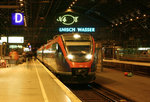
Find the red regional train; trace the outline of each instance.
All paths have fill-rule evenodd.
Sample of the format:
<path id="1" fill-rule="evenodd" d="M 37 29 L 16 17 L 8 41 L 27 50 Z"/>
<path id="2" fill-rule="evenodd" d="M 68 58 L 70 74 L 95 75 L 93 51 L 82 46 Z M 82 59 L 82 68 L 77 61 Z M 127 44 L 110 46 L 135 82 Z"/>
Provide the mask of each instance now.
<path id="1" fill-rule="evenodd" d="M 95 62 L 96 64 L 95 53 L 95 45 L 94 38 L 89 34 L 69 33 L 71 34 L 66 33 L 68 34 L 62 34 L 55 37 L 54 38 L 54 39 L 50 41 L 46 44 L 37 50 L 37 55 L 38 59 L 46 65 L 61 81 L 65 83 L 78 84 L 83 84 L 93 82 L 95 79 L 95 73 L 96 69 Z"/>

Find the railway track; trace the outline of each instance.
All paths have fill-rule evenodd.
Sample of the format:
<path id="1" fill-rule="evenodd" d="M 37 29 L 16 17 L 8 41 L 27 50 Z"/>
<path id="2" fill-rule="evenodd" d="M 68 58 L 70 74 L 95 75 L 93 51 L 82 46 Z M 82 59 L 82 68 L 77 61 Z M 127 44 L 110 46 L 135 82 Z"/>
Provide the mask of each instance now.
<path id="1" fill-rule="evenodd" d="M 69 84 L 69 87 L 76 96 L 79 97 L 82 102 L 134 102 L 134 101 L 123 96 L 116 93 L 101 86 L 95 83 L 91 83 L 93 84 L 83 85 L 72 85 L 70 86 Z"/>
<path id="2" fill-rule="evenodd" d="M 75 85 L 71 84 L 72 85 L 68 84 L 67 87 L 71 89 L 69 90 L 73 90 L 71 91 L 83 102 L 136 102 L 132 100 L 125 97 L 121 95 L 106 88 L 105 88 L 98 84 L 94 83 L 90 84 L 84 84 L 86 85 L 79 84 Z"/>
<path id="3" fill-rule="evenodd" d="M 134 74 L 147 77 L 150 77 L 150 66 L 139 65 L 135 65 L 131 64 L 121 63 L 107 62 L 103 62 L 103 67 L 108 68 L 109 68 L 122 71 L 125 72 L 132 72 Z"/>

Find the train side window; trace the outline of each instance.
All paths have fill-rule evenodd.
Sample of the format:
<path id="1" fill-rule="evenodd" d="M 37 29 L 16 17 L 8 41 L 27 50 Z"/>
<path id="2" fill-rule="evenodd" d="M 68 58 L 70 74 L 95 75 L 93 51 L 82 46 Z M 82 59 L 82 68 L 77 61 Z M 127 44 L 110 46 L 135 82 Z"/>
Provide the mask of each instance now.
<path id="1" fill-rule="evenodd" d="M 55 49 L 55 54 L 62 54 L 62 51 L 58 43 L 55 43 L 56 51 Z"/>
<path id="2" fill-rule="evenodd" d="M 54 43 L 52 46 L 52 51 L 54 51 L 56 53 L 58 50 L 58 43 Z"/>
<path id="3" fill-rule="evenodd" d="M 58 53 L 61 54 L 62 54 L 62 51 L 59 45 L 58 46 Z"/>
<path id="4" fill-rule="evenodd" d="M 52 46 L 52 50 L 55 51 L 56 51 L 56 44 L 53 44 Z"/>

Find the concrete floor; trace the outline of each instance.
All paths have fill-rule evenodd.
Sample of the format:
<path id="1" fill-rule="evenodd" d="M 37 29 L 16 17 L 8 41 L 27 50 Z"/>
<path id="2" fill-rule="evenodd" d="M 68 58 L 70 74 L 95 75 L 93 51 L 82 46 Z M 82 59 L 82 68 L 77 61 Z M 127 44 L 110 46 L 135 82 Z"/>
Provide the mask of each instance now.
<path id="1" fill-rule="evenodd" d="M 98 83 L 103 86 L 125 96 L 136 101 L 137 102 L 150 102 L 150 78 L 148 77 L 146 77 L 134 75 L 131 77 L 124 76 L 124 72 L 119 71 L 111 69 L 106 68 L 105 67 L 103 72 L 97 72 L 96 77 L 96 81 L 94 82 Z"/>
<path id="2" fill-rule="evenodd" d="M 52 76 L 45 70 L 41 64 L 36 61 L 32 61 L 30 62 L 24 63 L 16 66 L 14 65 L 9 66 L 11 67 L 5 68 L 1 68 L 0 71 L 0 102 L 80 102 L 80 100 L 68 89 L 60 82 L 58 80 L 56 77 Z M 59 82 L 59 86 L 58 84 Z"/>
<path id="3" fill-rule="evenodd" d="M 47 72 L 43 67 L 38 61 L 31 61 L 33 62 L 25 63 L 16 66 L 14 65 L 9 66 L 11 67 L 5 68 L 0 68 L 0 102 L 80 102 L 80 100 L 67 89 L 61 82 L 57 81 L 58 79 Z M 97 72 L 95 82 L 98 83 L 103 86 L 119 93 L 127 97 L 136 101 L 137 102 L 150 102 L 150 79 L 149 77 L 145 77 L 134 75 L 131 77 L 124 76 L 124 73 L 120 71 L 115 70 L 106 68 L 105 67 L 103 72 Z M 60 83 L 59 85 L 57 84 Z"/>

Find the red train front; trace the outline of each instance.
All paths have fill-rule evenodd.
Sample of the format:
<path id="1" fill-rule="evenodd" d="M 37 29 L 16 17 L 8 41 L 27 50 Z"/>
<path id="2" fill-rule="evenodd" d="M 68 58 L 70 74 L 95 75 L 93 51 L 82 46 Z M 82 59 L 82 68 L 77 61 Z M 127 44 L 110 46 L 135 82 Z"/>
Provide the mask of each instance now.
<path id="1" fill-rule="evenodd" d="M 95 44 L 94 40 L 92 36 L 88 34 L 82 34 L 72 33 L 70 34 L 63 34 L 56 37 L 47 44 L 42 47 L 37 51 L 38 55 L 38 58 L 46 65 L 47 65 L 50 70 L 61 80 L 65 83 L 88 83 L 92 82 L 95 78 L 95 70 L 96 72 L 95 64 L 96 60 L 94 56 L 95 54 Z"/>

